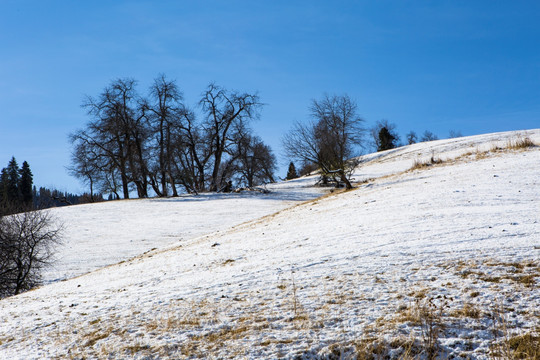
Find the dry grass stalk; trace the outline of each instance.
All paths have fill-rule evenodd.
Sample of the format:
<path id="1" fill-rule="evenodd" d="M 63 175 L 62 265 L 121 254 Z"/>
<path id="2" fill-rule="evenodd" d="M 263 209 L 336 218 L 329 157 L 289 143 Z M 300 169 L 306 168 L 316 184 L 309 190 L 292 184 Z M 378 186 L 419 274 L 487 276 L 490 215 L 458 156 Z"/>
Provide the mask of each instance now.
<path id="1" fill-rule="evenodd" d="M 534 147 L 538 146 L 528 137 L 524 137 L 518 136 L 516 139 L 512 140 L 508 140 L 507 144 L 507 148 L 509 149 L 516 150 L 525 149 Z"/>

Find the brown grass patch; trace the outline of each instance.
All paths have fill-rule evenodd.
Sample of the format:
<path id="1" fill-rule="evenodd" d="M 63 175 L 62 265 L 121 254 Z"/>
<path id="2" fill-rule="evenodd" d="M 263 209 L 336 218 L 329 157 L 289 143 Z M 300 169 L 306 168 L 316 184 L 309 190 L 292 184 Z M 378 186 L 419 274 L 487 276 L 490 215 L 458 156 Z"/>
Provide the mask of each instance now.
<path id="1" fill-rule="evenodd" d="M 388 340 L 381 336 L 367 336 L 357 340 L 353 340 L 345 342 L 340 342 L 329 345 L 324 358 L 331 359 L 347 359 L 368 360 L 392 358 L 403 360 L 416 359 L 423 351 L 421 345 L 413 338 L 408 338 L 403 336 L 399 336 Z M 297 358 L 303 358 L 300 354 Z"/>
<path id="2" fill-rule="evenodd" d="M 249 330 L 247 326 L 242 326 L 238 327 L 227 327 L 214 332 L 210 332 L 205 334 L 192 336 L 192 340 L 201 341 L 213 343 L 218 343 L 216 342 L 222 343 L 230 340 L 239 339 L 243 334 Z"/>
<path id="3" fill-rule="evenodd" d="M 512 351 L 516 359 L 529 359 L 540 360 L 540 336 L 529 333 L 521 335 L 515 336 L 508 339 L 508 343 L 509 347 Z"/>
<path id="4" fill-rule="evenodd" d="M 491 351 L 491 355 L 496 359 L 512 360 L 517 359 L 536 360 L 540 360 L 540 335 L 529 333 L 527 333 L 511 336 L 504 334 L 504 337 L 499 341 L 493 344 Z"/>
<path id="5" fill-rule="evenodd" d="M 265 340 L 260 343 L 259 342 L 259 346 L 266 347 L 272 344 L 289 344 L 293 342 L 295 340 L 289 339 L 268 339 L 266 340 Z"/>
<path id="6" fill-rule="evenodd" d="M 427 168 L 438 164 L 442 164 L 444 161 L 439 158 L 436 158 L 433 154 L 430 159 L 426 161 L 422 161 L 418 159 L 414 161 L 413 165 L 408 171 L 418 170 Z"/>
<path id="7" fill-rule="evenodd" d="M 538 146 L 528 137 L 524 137 L 518 136 L 517 138 L 512 140 L 508 140 L 507 144 L 507 148 L 509 149 L 516 150 L 532 148 Z"/>
<path id="8" fill-rule="evenodd" d="M 149 345 L 146 345 L 137 344 L 133 345 L 125 346 L 122 350 L 122 352 L 128 353 L 130 355 L 134 355 L 142 351 L 147 352 L 151 349 Z"/>
<path id="9" fill-rule="evenodd" d="M 106 338 L 111 334 L 113 328 L 109 328 L 104 331 L 96 330 L 91 332 L 84 335 L 84 337 L 86 341 L 84 343 L 84 347 L 92 347 L 99 341 Z"/>
<path id="10" fill-rule="evenodd" d="M 517 276 L 513 278 L 515 281 L 526 286 L 527 287 L 532 287 L 536 282 L 535 277 L 536 279 L 536 275 L 530 274 L 527 275 Z"/>
<path id="11" fill-rule="evenodd" d="M 479 308 L 472 304 L 471 303 L 465 302 L 462 307 L 463 308 L 453 310 L 451 313 L 452 316 L 457 317 L 466 317 L 474 319 L 478 319 L 482 316 L 482 312 Z"/>

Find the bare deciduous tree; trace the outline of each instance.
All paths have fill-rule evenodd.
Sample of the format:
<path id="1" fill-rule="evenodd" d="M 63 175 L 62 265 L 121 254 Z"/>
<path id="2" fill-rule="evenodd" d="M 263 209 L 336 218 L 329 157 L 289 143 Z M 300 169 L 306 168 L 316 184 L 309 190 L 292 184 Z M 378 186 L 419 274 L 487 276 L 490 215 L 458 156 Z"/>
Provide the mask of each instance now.
<path id="1" fill-rule="evenodd" d="M 461 131 L 459 130 L 450 130 L 449 133 L 449 138 L 458 138 L 463 137 L 463 135 Z"/>
<path id="2" fill-rule="evenodd" d="M 363 120 L 357 114 L 357 104 L 346 95 L 342 96 L 330 96 L 326 95 L 320 100 L 313 100 L 310 109 L 312 120 L 306 123 L 296 122 L 291 130 L 282 138 L 282 143 L 288 157 L 298 160 L 304 163 L 315 163 L 321 171 L 323 176 L 330 176 L 339 178 L 348 189 L 352 188 L 347 175 L 349 169 L 355 165 L 350 160 L 355 156 L 359 155 L 359 150 L 362 145 L 364 130 L 362 126 Z"/>
<path id="3" fill-rule="evenodd" d="M 88 184 L 90 189 L 90 201 L 94 203 L 94 194 L 96 186 L 101 181 L 103 170 L 103 166 L 100 160 L 100 154 L 95 152 L 96 147 L 89 146 L 89 144 L 85 142 L 79 142 L 72 140 L 75 144 L 72 152 L 71 159 L 72 165 L 67 168 L 70 175 L 74 176 L 79 179 Z"/>
<path id="4" fill-rule="evenodd" d="M 258 95 L 245 93 L 230 92 L 214 84 L 210 84 L 208 88 L 203 95 L 200 104 L 205 114 L 205 118 L 204 127 L 208 135 L 208 139 L 212 148 L 213 160 L 209 191 L 217 191 L 225 179 L 220 176 L 220 172 L 224 153 L 231 144 L 231 131 L 236 123 L 247 122 L 258 117 L 258 112 L 261 105 Z"/>
<path id="5" fill-rule="evenodd" d="M 158 196 L 168 196 L 168 184 L 170 186 L 173 196 L 178 196 L 173 171 L 174 167 L 173 162 L 173 141 L 178 139 L 181 132 L 182 120 L 187 110 L 182 102 L 183 96 L 175 81 L 167 80 L 165 76 L 161 75 L 154 82 L 150 90 L 152 105 L 147 105 L 148 111 L 148 118 L 152 128 L 153 142 L 152 149 L 155 154 L 151 157 L 158 160 L 155 162 L 154 171 L 150 172 L 151 180 L 154 185 L 154 188 Z"/>
<path id="6" fill-rule="evenodd" d="M 338 173 L 342 181 L 346 184 L 347 188 L 351 187 L 346 175 L 348 168 L 355 166 L 356 163 L 351 162 L 351 158 L 359 155 L 359 151 L 362 145 L 364 130 L 362 126 L 363 120 L 356 113 L 358 105 L 346 95 L 340 96 L 331 96 L 326 95 L 319 101 L 314 100 L 312 104 L 311 111 L 312 117 L 318 120 L 316 128 L 316 135 L 319 142 L 323 161 L 331 172 Z"/>
<path id="7" fill-rule="evenodd" d="M 124 198 L 129 198 L 130 184 L 134 185 L 140 197 L 146 197 L 148 184 L 148 166 L 147 162 L 148 152 L 147 141 L 149 137 L 149 130 L 145 123 L 145 113 L 135 89 L 136 82 L 132 79 L 119 79 L 112 82 L 96 100 L 89 96 L 83 106 L 93 118 L 87 125 L 87 129 L 76 132 L 70 136 L 71 140 L 76 146 L 80 144 L 97 154 L 96 158 L 101 161 L 100 166 L 102 170 L 106 169 L 119 174 Z"/>
<path id="8" fill-rule="evenodd" d="M 55 225 L 50 213 L 45 211 L 33 211 L 0 217 L 0 297 L 14 295 L 32 288 L 40 283 L 41 277 L 41 270 L 46 266 L 50 265 L 53 253 L 53 247 L 59 242 L 61 227 Z"/>
<path id="9" fill-rule="evenodd" d="M 174 172 L 174 176 L 178 183 L 182 185 L 188 193 L 196 193 L 206 191 L 208 164 L 212 155 L 212 151 L 208 134 L 198 126 L 195 115 L 192 111 L 186 110 L 183 114 L 182 130 L 175 134 L 173 141 Z"/>
<path id="10" fill-rule="evenodd" d="M 416 143 L 418 139 L 417 135 L 414 131 L 410 131 L 406 136 L 408 145 L 414 144 Z"/>
<path id="11" fill-rule="evenodd" d="M 237 144 L 235 160 L 236 166 L 236 172 L 238 173 L 239 181 L 249 187 L 253 187 L 262 184 L 274 182 L 273 174 L 276 167 L 276 159 L 269 146 L 263 143 L 260 137 L 247 134 Z"/>
<path id="12" fill-rule="evenodd" d="M 432 131 L 426 130 L 423 134 L 420 140 L 422 142 L 438 140 L 438 136 L 431 132 Z"/>

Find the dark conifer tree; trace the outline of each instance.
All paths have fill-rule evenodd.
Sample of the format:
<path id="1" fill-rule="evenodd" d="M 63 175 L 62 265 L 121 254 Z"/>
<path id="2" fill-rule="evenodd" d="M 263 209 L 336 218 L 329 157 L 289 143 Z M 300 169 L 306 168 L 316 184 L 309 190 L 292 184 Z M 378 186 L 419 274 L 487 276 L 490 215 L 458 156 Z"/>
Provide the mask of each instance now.
<path id="1" fill-rule="evenodd" d="M 286 178 L 286 180 L 290 180 L 298 177 L 298 175 L 295 166 L 293 162 L 290 162 Z"/>
<path id="2" fill-rule="evenodd" d="M 382 151 L 392 149 L 396 147 L 395 140 L 396 142 L 396 136 L 393 135 L 387 128 L 388 127 L 382 127 L 380 131 L 379 132 L 379 145 L 377 151 Z"/>
<path id="3" fill-rule="evenodd" d="M 10 205 L 17 205 L 21 199 L 19 188 L 19 180 L 20 178 L 18 165 L 16 160 L 13 156 L 6 169 L 7 174 L 6 185 L 5 183 L 6 199 Z"/>
<path id="4" fill-rule="evenodd" d="M 26 208 L 32 205 L 33 195 L 33 175 L 31 171 L 28 162 L 24 161 L 20 170 L 19 188 L 19 192 L 21 197 L 22 205 Z"/>
<path id="5" fill-rule="evenodd" d="M 8 179 L 7 168 L 3 168 L 1 171 L 0 178 L 0 212 L 7 204 L 7 187 Z M 0 216 L 4 214 L 0 213 Z"/>

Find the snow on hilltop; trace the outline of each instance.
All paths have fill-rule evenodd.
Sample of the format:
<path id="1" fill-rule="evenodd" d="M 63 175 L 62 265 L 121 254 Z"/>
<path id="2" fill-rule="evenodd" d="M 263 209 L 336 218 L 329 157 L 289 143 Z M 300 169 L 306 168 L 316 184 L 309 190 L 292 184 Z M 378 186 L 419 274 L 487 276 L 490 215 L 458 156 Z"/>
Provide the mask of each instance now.
<path id="1" fill-rule="evenodd" d="M 318 198 L 322 190 L 306 186 L 316 178 L 307 178 L 268 186 L 272 194 L 206 195 L 168 199 L 133 200 L 55 209 L 55 213 L 66 225 L 65 244 L 59 251 L 57 266 L 45 275 L 50 285 L 0 301 L 0 359 L 99 358 L 346 358 L 377 350 L 396 358 L 407 354 L 426 358 L 431 348 L 447 357 L 485 359 L 509 350 L 507 339 L 530 339 L 538 345 L 540 311 L 540 148 L 504 149 L 510 141 L 526 136 L 540 145 L 540 129 L 435 141 L 365 156 L 354 177 L 359 182 L 367 180 L 351 192 L 337 192 Z M 407 171 L 416 163 L 437 163 L 442 163 Z"/>

